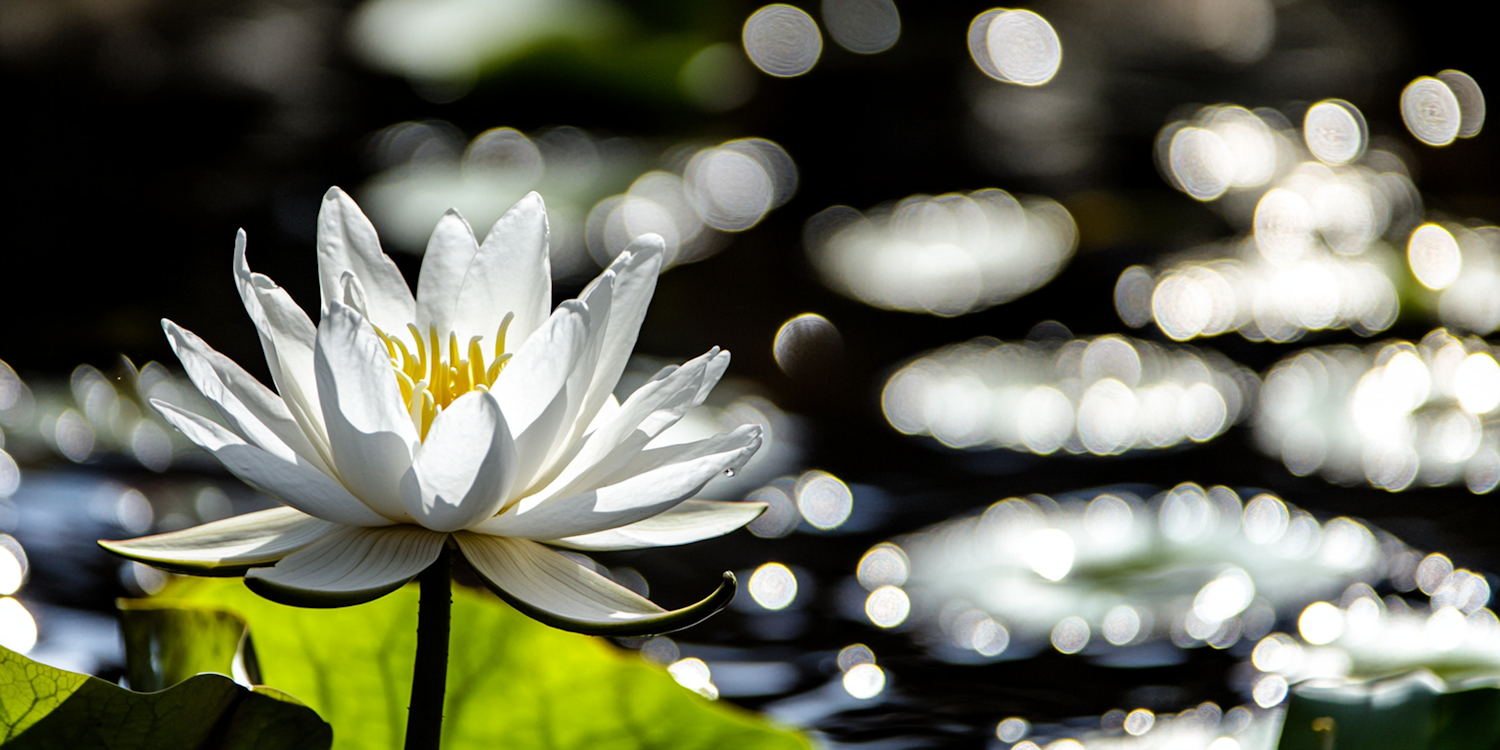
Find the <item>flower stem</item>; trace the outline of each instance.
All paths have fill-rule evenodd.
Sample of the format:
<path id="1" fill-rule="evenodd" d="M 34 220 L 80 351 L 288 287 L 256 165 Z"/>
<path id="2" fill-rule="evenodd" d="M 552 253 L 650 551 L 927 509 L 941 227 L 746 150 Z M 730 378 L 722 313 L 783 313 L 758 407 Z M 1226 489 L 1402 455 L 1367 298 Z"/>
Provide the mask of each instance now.
<path id="1" fill-rule="evenodd" d="M 404 750 L 438 750 L 441 737 L 449 646 L 452 596 L 450 552 L 445 545 L 438 559 L 418 576 L 420 591 L 415 664 Z"/>

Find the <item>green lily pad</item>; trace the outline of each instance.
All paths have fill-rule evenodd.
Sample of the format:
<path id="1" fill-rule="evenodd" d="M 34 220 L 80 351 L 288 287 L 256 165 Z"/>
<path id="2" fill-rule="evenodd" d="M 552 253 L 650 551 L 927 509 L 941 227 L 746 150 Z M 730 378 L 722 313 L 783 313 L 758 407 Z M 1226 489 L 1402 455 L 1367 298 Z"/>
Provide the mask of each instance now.
<path id="1" fill-rule="evenodd" d="M 1359 683 L 1321 686 L 1307 685 L 1293 689 L 1288 705 L 1278 750 L 1479 750 L 1500 750 L 1500 690 L 1490 686 L 1450 689 L 1430 672 L 1416 672 L 1397 678 Z"/>
<path id="2" fill-rule="evenodd" d="M 733 706 L 709 701 L 678 685 L 667 673 L 598 639 L 551 629 L 520 614 L 488 594 L 455 587 L 443 741 L 444 748 L 636 749 L 650 747 L 759 750 L 804 749 L 810 745 L 802 734 L 774 727 L 761 717 Z M 335 748 L 381 750 L 402 746 L 412 677 L 418 593 L 414 584 L 368 604 L 336 609 L 303 609 L 280 605 L 258 597 L 237 581 L 199 578 L 176 581 L 153 602 L 155 608 L 221 609 L 244 619 L 254 637 L 256 658 L 264 681 L 299 697 L 333 725 Z M 206 633 L 201 629 L 177 638 L 162 632 L 164 646 Z M 217 654 L 233 649 L 228 633 L 220 630 Z"/>
<path id="3" fill-rule="evenodd" d="M 141 693 L 118 687 L 103 680 L 50 667 L 0 647 L 0 744 L 9 750 L 209 750 L 324 750 L 332 744 L 331 728 L 310 709 L 281 692 L 265 688 L 246 689 L 220 674 L 200 674 L 161 692 Z"/>
<path id="4" fill-rule="evenodd" d="M 179 602 L 168 603 L 153 599 L 121 599 L 117 601 L 126 654 L 126 676 L 132 688 L 143 691 L 162 690 L 204 672 L 215 672 L 231 676 L 236 658 L 245 650 L 241 663 L 251 684 L 261 683 L 258 667 L 248 640 L 247 623 L 236 614 L 216 608 L 191 607 Z"/>

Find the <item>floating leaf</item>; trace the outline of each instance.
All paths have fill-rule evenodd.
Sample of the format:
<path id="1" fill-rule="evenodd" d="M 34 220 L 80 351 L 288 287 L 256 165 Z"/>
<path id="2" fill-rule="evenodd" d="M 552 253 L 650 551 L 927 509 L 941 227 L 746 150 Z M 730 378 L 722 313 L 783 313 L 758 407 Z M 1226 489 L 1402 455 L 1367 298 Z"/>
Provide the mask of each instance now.
<path id="1" fill-rule="evenodd" d="M 146 750 L 155 748 L 237 750 L 324 750 L 332 744 L 331 728 L 311 710 L 282 692 L 266 688 L 247 689 L 218 674 L 200 674 L 159 693 L 137 693 L 92 677 L 50 667 L 0 647 L 0 743 L 9 750 Z"/>
<path id="2" fill-rule="evenodd" d="M 1369 750 L 1477 750 L 1500 749 L 1500 688 L 1480 687 L 1449 691 L 1443 682 L 1429 672 L 1419 671 L 1397 678 L 1352 684 L 1319 686 L 1305 685 L 1294 690 L 1288 706 L 1278 750 L 1325 750 L 1329 748 Z"/>
<path id="3" fill-rule="evenodd" d="M 505 747 L 511 750 L 589 748 L 632 749 L 650 747 L 765 750 L 808 748 L 808 741 L 798 733 L 777 729 L 747 711 L 701 698 L 676 683 L 667 673 L 594 638 L 554 630 L 519 614 L 488 594 L 455 588 L 443 744 L 448 749 Z M 337 609 L 302 609 L 275 604 L 253 594 L 236 580 L 181 579 L 155 600 L 157 608 L 223 609 L 245 619 L 254 637 L 257 659 L 265 681 L 302 698 L 333 725 L 336 747 L 343 750 L 399 748 L 403 740 L 413 667 L 418 593 L 414 585 L 367 604 Z M 167 636 L 166 647 L 180 639 Z"/>
<path id="4" fill-rule="evenodd" d="M 122 599 L 117 601 L 126 654 L 126 675 L 132 688 L 144 691 L 153 691 L 167 688 L 202 672 L 213 672 L 230 675 L 242 647 L 248 650 L 243 664 L 251 683 L 260 683 L 260 679 L 253 655 L 249 650 L 245 621 L 233 613 L 215 608 L 192 607 L 180 602 L 170 603 L 152 599 Z"/>

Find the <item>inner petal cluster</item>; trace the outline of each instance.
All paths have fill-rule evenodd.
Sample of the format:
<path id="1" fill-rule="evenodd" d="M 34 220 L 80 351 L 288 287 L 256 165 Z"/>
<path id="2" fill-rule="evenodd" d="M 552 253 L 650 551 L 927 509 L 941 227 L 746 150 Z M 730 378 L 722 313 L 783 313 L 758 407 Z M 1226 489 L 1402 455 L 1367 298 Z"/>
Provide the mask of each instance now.
<path id="1" fill-rule="evenodd" d="M 424 440 L 437 415 L 463 395 L 471 391 L 488 391 L 513 355 L 506 351 L 506 334 L 515 314 L 507 313 L 498 327 L 488 362 L 482 336 L 474 336 L 461 348 L 456 332 L 449 332 L 445 343 L 434 324 L 429 326 L 425 336 L 415 324 L 407 324 L 415 349 L 414 353 L 402 338 L 389 335 L 371 324 L 388 351 L 401 395 L 420 438 Z"/>

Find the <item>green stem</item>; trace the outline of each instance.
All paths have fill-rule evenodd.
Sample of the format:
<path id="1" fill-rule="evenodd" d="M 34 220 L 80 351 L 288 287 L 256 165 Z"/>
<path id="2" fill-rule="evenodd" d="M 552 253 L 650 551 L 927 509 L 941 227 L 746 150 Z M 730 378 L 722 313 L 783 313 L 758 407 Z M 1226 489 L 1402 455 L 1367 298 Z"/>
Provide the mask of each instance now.
<path id="1" fill-rule="evenodd" d="M 404 750 L 438 750 L 440 745 L 449 647 L 452 597 L 451 593 L 450 552 L 445 545 L 437 561 L 418 576 L 420 591 L 415 664 Z"/>

